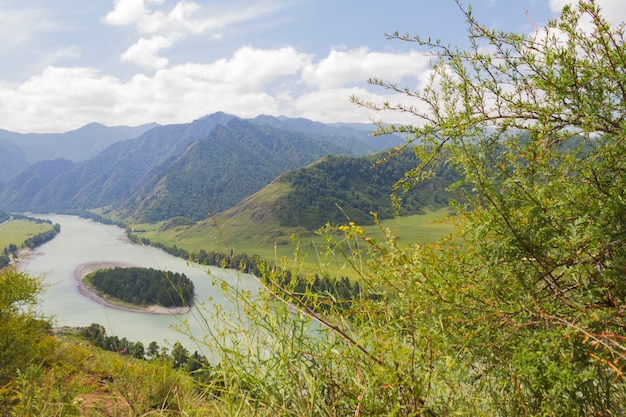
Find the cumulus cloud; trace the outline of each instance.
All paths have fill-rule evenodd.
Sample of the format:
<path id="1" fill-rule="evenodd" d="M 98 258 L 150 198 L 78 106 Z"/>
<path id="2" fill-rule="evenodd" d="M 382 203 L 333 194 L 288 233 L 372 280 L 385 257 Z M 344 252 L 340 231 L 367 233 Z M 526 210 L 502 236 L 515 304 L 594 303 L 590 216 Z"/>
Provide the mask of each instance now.
<path id="1" fill-rule="evenodd" d="M 141 38 L 140 40 L 126 50 L 119 58 L 123 61 L 127 61 L 136 63 L 145 68 L 152 69 L 157 69 L 165 67 L 170 62 L 167 58 L 158 56 L 157 54 L 160 50 L 168 48 L 172 45 L 176 36 L 170 36 L 169 38 L 161 36 L 157 36 L 150 39 Z"/>
<path id="2" fill-rule="evenodd" d="M 229 24 L 248 20 L 262 16 L 280 7 L 275 3 L 264 1 L 246 4 L 241 7 L 212 7 L 210 10 L 193 1 L 178 1 L 170 11 L 150 10 L 144 0 L 116 0 L 113 10 L 105 16 L 104 22 L 111 25 L 120 26 L 135 26 L 140 33 L 170 32 L 175 31 L 197 34 L 223 27 Z M 162 5 L 161 1 L 147 2 L 156 5 Z"/>
<path id="3" fill-rule="evenodd" d="M 179 1 L 169 10 L 162 10 L 158 7 L 164 3 L 160 0 L 115 0 L 114 7 L 103 19 L 105 23 L 115 26 L 134 26 L 142 35 L 154 35 L 149 39 L 143 37 L 137 41 L 120 56 L 121 60 L 135 63 L 147 69 L 163 68 L 170 62 L 166 57 L 160 56 L 157 52 L 173 46 L 175 42 L 186 36 L 202 34 L 213 31 L 212 39 L 218 40 L 224 35 L 218 30 L 232 24 L 260 17 L 280 7 L 275 3 L 264 1 L 244 4 L 240 7 L 235 6 L 231 3 L 227 6 L 209 8 L 192 1 L 185 0 Z"/>
<path id="4" fill-rule="evenodd" d="M 363 47 L 349 51 L 332 50 L 327 58 L 304 69 L 303 74 L 303 81 L 308 84 L 320 88 L 332 88 L 351 83 L 362 81 L 375 76 L 380 76 L 391 82 L 398 82 L 408 75 L 417 75 L 425 69 L 430 59 L 420 52 L 411 52 L 402 54 L 371 52 L 367 48 Z"/>
<path id="5" fill-rule="evenodd" d="M 108 13 L 104 19 L 105 22 L 112 25 L 123 26 L 137 23 L 145 19 L 146 11 L 143 0 L 116 0 L 115 3 L 114 10 Z"/>
<path id="6" fill-rule="evenodd" d="M 416 84 L 425 69 L 422 56 L 413 53 L 379 54 L 360 49 L 336 54 L 331 53 L 316 63 L 314 56 L 299 51 L 292 47 L 272 49 L 259 49 L 245 47 L 238 50 L 229 58 L 206 63 L 176 65 L 159 69 L 151 76 L 140 74 L 124 80 L 104 74 L 93 68 L 62 68 L 50 66 L 37 75 L 18 86 L 0 85 L 0 119 L 5 121 L 3 128 L 18 131 L 56 132 L 69 130 L 94 121 L 110 125 L 135 125 L 155 121 L 161 123 L 175 123 L 186 122 L 216 111 L 224 111 L 243 117 L 252 117 L 262 114 L 297 116 L 322 121 L 370 121 L 371 114 L 349 102 L 349 97 L 354 94 L 378 102 L 395 100 L 383 91 L 372 93 L 364 81 L 371 69 L 400 79 L 413 78 Z M 321 81 L 321 73 L 335 76 L 332 82 Z M 329 64 L 335 60 L 340 67 L 333 70 Z"/>
<path id="7" fill-rule="evenodd" d="M 284 75 L 295 74 L 310 63 L 313 57 L 311 55 L 299 52 L 291 47 L 269 50 L 260 50 L 249 47 L 245 47 L 236 51 L 231 59 L 219 59 L 205 68 L 204 77 L 215 82 L 222 82 L 232 85 L 238 85 L 242 89 L 257 90 L 278 77 Z"/>

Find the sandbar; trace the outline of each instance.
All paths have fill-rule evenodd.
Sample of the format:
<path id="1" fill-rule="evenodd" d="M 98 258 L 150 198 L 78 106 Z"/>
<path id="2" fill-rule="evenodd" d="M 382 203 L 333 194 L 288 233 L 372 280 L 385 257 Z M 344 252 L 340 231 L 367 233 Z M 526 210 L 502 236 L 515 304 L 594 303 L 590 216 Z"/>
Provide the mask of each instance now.
<path id="1" fill-rule="evenodd" d="M 175 315 L 188 313 L 190 310 L 190 306 L 182 307 L 166 307 L 158 305 L 140 306 L 130 306 L 126 304 L 123 305 L 112 302 L 103 297 L 98 291 L 83 282 L 84 278 L 89 274 L 98 270 L 119 267 L 132 267 L 137 266 L 132 264 L 117 262 L 94 262 L 79 265 L 74 272 L 74 276 L 77 281 L 79 293 L 87 297 L 100 304 L 109 307 L 127 311 L 152 314 L 162 314 Z"/>

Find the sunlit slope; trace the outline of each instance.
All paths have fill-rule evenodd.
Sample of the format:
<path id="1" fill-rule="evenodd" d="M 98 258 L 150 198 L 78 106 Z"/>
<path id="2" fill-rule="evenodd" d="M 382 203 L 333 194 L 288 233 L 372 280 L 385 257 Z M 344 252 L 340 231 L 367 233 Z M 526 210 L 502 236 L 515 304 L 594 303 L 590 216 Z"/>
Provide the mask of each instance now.
<path id="1" fill-rule="evenodd" d="M 232 250 L 237 253 L 258 254 L 267 259 L 275 260 L 293 255 L 295 244 L 299 241 L 300 249 L 308 254 L 310 263 L 314 261 L 325 240 L 315 232 L 327 224 L 344 224 L 352 221 L 365 227 L 368 233 L 379 233 L 379 226 L 375 225 L 373 213 L 377 213 L 384 225 L 389 225 L 405 241 L 431 241 L 453 230 L 451 225 L 432 220 L 446 216 L 448 200 L 451 196 L 446 189 L 456 178 L 444 169 L 439 171 L 440 176 L 420 186 L 405 196 L 405 203 L 401 209 L 402 216 L 395 216 L 389 195 L 399 172 L 405 171 L 415 163 L 412 153 L 408 152 L 385 166 L 375 164 L 382 154 L 364 157 L 328 156 L 308 166 L 284 174 L 259 191 L 232 208 L 204 220 L 189 225 L 184 222 L 134 225 L 140 236 L 170 246 L 175 245 L 192 252 L 202 249 L 224 252 Z"/>

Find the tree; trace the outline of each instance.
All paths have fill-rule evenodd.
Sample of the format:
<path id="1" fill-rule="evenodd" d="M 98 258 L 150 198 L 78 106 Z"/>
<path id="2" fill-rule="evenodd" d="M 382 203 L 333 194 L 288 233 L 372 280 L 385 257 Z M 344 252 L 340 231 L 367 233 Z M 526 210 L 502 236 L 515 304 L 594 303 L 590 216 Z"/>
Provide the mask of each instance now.
<path id="1" fill-rule="evenodd" d="M 155 341 L 151 341 L 148 347 L 147 354 L 151 359 L 157 358 L 159 357 L 160 349 L 157 342 Z"/>
<path id="2" fill-rule="evenodd" d="M 144 359 L 145 357 L 145 351 L 144 346 L 142 342 L 138 341 L 130 345 L 130 350 L 129 354 L 133 357 L 139 359 Z"/>
<path id="3" fill-rule="evenodd" d="M 26 373 L 30 367 L 45 361 L 54 348 L 54 342 L 47 334 L 50 328 L 50 322 L 35 314 L 31 309 L 41 291 L 41 282 L 37 279 L 17 270 L 10 266 L 0 270 L 0 388 L 0 414 L 8 416 L 8 410 L 4 407 L 9 407 L 16 398 L 11 398 L 13 388 L 12 384 L 20 373 Z"/>
<path id="4" fill-rule="evenodd" d="M 593 0 L 583 0 L 575 7 L 565 7 L 560 17 L 530 36 L 491 30 L 479 24 L 466 10 L 470 47 L 463 50 L 424 38 L 393 34 L 388 37 L 428 48 L 434 57 L 430 85 L 416 92 L 375 78 L 370 82 L 403 95 L 404 102 L 376 104 L 353 98 L 356 104 L 383 111 L 402 112 L 415 117 L 415 125 L 379 125 L 379 133 L 407 133 L 420 162 L 396 184 L 397 195 L 428 177 L 438 162 L 445 162 L 463 178 L 456 188 L 456 234 L 433 244 L 401 246 L 388 229 L 383 240 L 372 239 L 355 223 L 328 229 L 329 251 L 342 254 L 360 275 L 361 298 L 352 302 L 349 312 L 336 309 L 321 315 L 276 283 L 285 282 L 284 270 L 266 268 L 260 272 L 269 289 L 253 300 L 242 298 L 235 313 L 216 312 L 223 328 L 207 330 L 211 346 L 220 348 L 221 400 L 239 401 L 242 407 L 280 415 L 408 415 L 420 416 L 473 415 L 527 416 L 532 415 L 626 415 L 626 279 L 626 143 L 626 52 L 623 27 L 609 26 Z M 290 306 L 275 303 L 275 296 L 287 300 Z"/>
<path id="5" fill-rule="evenodd" d="M 429 176 L 434 161 L 443 159 L 454 166 L 464 178 L 463 187 L 458 189 L 459 240 L 445 244 L 438 253 L 420 251 L 419 284 L 415 289 L 429 294 L 414 300 L 414 307 L 434 311 L 446 325 L 441 334 L 449 352 L 457 352 L 473 378 L 481 378 L 480 384 L 461 381 L 476 390 L 473 395 L 491 394 L 489 405 L 501 415 L 576 414 L 616 414 L 625 413 L 626 327 L 626 146 L 623 139 L 626 128 L 626 51 L 623 26 L 613 27 L 605 20 L 595 0 L 582 0 L 575 7 L 565 6 L 559 18 L 529 37 L 489 29 L 481 25 L 466 11 L 471 48 L 462 50 L 422 38 L 395 34 L 389 37 L 427 47 L 436 57 L 429 86 L 416 93 L 375 78 L 370 82 L 405 95 L 411 104 L 368 103 L 354 98 L 355 103 L 374 109 L 406 112 L 416 117 L 416 125 L 380 125 L 380 133 L 401 132 L 409 134 L 421 163 L 397 185 L 400 191 Z"/>
<path id="6" fill-rule="evenodd" d="M 173 347 L 171 355 L 173 362 L 173 367 L 176 369 L 185 366 L 187 362 L 189 357 L 189 353 L 186 348 L 184 348 L 180 342 L 176 342 Z"/>

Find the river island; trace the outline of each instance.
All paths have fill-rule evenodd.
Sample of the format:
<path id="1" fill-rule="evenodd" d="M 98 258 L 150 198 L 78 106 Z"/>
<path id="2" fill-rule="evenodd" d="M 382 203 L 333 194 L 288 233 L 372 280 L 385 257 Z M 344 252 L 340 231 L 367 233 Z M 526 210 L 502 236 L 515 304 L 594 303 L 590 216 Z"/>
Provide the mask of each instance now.
<path id="1" fill-rule="evenodd" d="M 107 295 L 86 283 L 85 278 L 90 274 L 103 269 L 124 268 L 132 268 L 137 266 L 131 264 L 118 262 L 93 262 L 79 265 L 74 272 L 74 276 L 77 281 L 80 294 L 88 297 L 99 304 L 109 307 L 127 311 L 152 314 L 162 314 L 175 315 L 188 313 L 190 310 L 190 306 L 174 307 L 166 307 L 157 304 L 143 305 L 129 303 Z"/>

